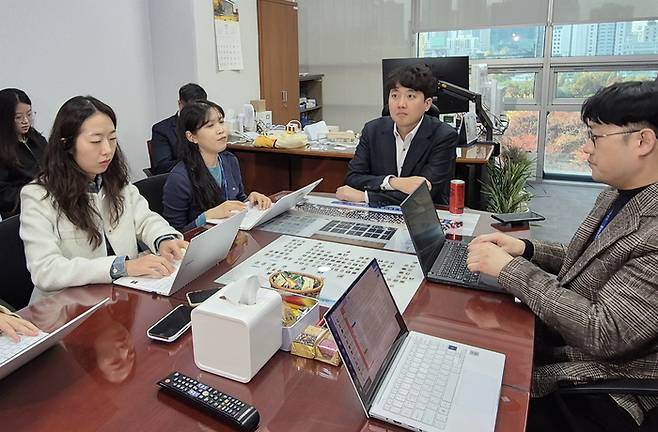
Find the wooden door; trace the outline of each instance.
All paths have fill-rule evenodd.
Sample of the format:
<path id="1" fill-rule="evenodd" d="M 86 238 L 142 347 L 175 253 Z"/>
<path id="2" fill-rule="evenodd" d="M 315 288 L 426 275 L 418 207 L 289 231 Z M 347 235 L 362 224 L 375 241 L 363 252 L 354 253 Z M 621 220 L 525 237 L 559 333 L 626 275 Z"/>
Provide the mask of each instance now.
<path id="1" fill-rule="evenodd" d="M 299 92 L 298 73 L 299 69 L 298 46 L 298 14 L 296 2 L 285 0 L 258 0 L 257 5 L 258 17 L 260 84 L 261 98 L 266 100 L 267 109 L 272 111 L 272 119 L 274 124 L 284 124 L 293 119 L 299 120 Z"/>

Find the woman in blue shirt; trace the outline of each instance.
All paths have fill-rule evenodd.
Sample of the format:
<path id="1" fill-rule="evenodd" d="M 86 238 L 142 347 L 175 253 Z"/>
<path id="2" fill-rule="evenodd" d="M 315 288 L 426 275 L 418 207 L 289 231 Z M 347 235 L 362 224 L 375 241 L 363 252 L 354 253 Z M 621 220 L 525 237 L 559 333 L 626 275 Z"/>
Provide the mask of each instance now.
<path id="1" fill-rule="evenodd" d="M 178 122 L 178 132 L 180 139 L 180 161 L 172 170 L 164 186 L 163 197 L 164 217 L 174 227 L 183 232 L 205 224 L 207 219 L 225 218 L 236 212 L 244 210 L 246 200 L 262 209 L 270 208 L 271 200 L 266 196 L 257 192 L 252 192 L 247 196 L 244 191 L 237 158 L 226 150 L 227 142 L 227 133 L 224 123 L 224 112 L 221 107 L 211 101 L 196 101 L 185 106 L 180 114 Z"/>

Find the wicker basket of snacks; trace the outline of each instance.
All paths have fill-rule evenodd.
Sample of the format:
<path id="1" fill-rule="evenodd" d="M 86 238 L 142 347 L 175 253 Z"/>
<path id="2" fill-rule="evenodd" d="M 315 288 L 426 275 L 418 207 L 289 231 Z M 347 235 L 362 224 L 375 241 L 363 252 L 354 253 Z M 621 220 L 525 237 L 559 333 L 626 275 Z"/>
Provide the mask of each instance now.
<path id="1" fill-rule="evenodd" d="M 269 277 L 269 281 L 272 288 L 304 296 L 317 297 L 324 285 L 324 279 L 318 276 L 304 273 L 287 271 L 274 271 Z"/>

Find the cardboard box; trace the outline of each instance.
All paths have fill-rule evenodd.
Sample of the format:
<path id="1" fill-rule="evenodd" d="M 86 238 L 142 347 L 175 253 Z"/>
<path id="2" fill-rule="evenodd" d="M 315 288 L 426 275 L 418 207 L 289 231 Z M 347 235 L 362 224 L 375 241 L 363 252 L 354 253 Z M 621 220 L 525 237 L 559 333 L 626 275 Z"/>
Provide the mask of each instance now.
<path id="1" fill-rule="evenodd" d="M 259 100 L 251 100 L 250 102 L 251 104 L 254 108 L 255 112 L 261 112 L 266 111 L 266 101 L 262 99 L 257 99 Z"/>

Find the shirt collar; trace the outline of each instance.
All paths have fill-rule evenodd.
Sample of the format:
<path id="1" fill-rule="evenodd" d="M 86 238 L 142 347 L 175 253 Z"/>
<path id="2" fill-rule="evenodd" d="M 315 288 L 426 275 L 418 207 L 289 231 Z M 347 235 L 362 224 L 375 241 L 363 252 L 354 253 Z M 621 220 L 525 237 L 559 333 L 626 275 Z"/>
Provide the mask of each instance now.
<path id="1" fill-rule="evenodd" d="M 410 142 L 415 136 L 424 118 L 424 114 L 414 128 L 410 131 L 408 135 L 403 139 L 399 133 L 397 128 L 397 124 L 395 122 L 394 125 L 393 132 L 395 137 L 400 138 L 401 140 Z"/>
<path id="2" fill-rule="evenodd" d="M 88 189 L 89 193 L 99 193 L 101 189 L 102 185 L 102 177 L 101 175 L 97 175 L 94 180 L 89 182 L 88 185 Z"/>

